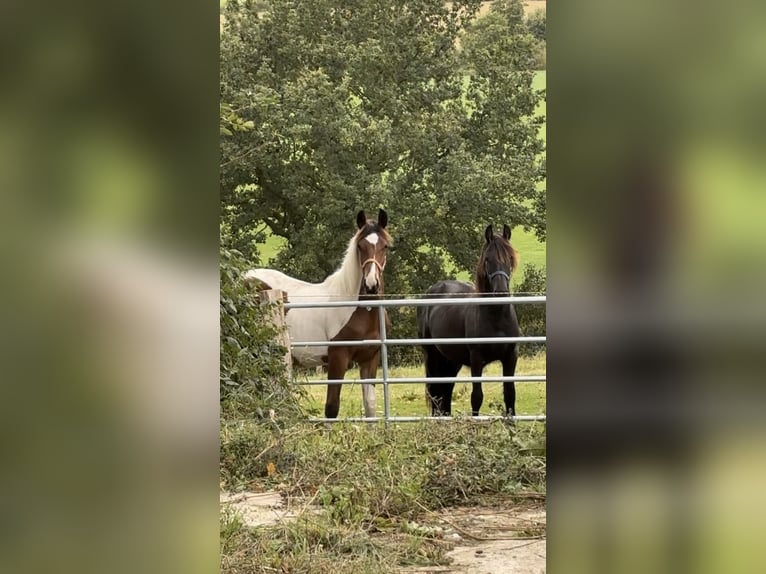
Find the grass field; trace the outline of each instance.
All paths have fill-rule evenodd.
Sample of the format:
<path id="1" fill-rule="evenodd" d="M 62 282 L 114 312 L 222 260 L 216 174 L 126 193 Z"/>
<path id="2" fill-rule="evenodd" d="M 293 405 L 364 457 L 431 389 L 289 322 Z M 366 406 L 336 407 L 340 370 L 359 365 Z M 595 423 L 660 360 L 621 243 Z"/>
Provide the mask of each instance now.
<path id="1" fill-rule="evenodd" d="M 425 401 L 425 388 L 423 384 L 391 384 L 390 389 L 391 411 L 392 416 L 423 416 L 428 414 Z M 516 384 L 516 410 L 518 415 L 530 415 L 545 414 L 545 383 L 523 382 Z M 344 385 L 341 395 L 340 417 L 363 416 L 363 411 L 360 385 Z M 483 384 L 484 400 L 481 414 L 490 415 L 503 414 L 502 384 L 489 382 Z M 308 396 L 302 404 L 309 414 L 323 416 L 326 389 L 325 385 L 304 386 L 308 391 Z M 453 395 L 453 415 L 470 415 L 470 405 L 471 383 L 457 383 Z M 545 365 L 546 357 L 544 352 L 532 357 L 520 357 L 515 374 L 545 375 Z M 424 377 L 423 366 L 393 368 L 389 374 L 393 377 Z M 383 384 L 377 384 L 377 410 L 382 417 L 383 411 Z M 501 364 L 493 363 L 485 369 L 484 376 L 501 375 Z M 358 369 L 347 372 L 346 380 L 358 379 Z M 303 379 L 320 381 L 326 378 L 326 374 Z M 470 369 L 464 368 L 458 376 L 470 376 Z"/>

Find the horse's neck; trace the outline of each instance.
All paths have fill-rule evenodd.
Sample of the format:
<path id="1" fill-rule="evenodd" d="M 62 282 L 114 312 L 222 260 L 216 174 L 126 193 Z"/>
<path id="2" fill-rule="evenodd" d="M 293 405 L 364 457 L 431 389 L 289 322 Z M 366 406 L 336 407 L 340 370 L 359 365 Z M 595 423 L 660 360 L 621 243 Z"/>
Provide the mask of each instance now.
<path id="1" fill-rule="evenodd" d="M 478 306 L 479 313 L 483 320 L 487 320 L 491 323 L 504 323 L 511 320 L 513 312 L 512 304 L 503 305 L 491 304 L 484 305 L 480 304 Z M 485 298 L 489 299 L 491 295 L 484 293 L 477 293 L 478 298 Z"/>
<path id="2" fill-rule="evenodd" d="M 357 260 L 355 244 L 350 244 L 340 268 L 328 277 L 322 284 L 328 294 L 339 296 L 349 300 L 353 300 L 358 298 L 359 290 L 362 277 L 360 268 Z"/>

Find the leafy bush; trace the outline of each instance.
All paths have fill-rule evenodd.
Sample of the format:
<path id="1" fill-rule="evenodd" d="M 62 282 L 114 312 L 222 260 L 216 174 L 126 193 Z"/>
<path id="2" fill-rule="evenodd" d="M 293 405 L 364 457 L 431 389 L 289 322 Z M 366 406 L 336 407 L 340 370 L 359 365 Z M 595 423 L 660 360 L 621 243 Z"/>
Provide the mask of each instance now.
<path id="1" fill-rule="evenodd" d="M 265 319 L 268 308 L 259 305 L 258 298 L 242 281 L 242 273 L 248 266 L 240 254 L 234 250 L 221 249 L 220 254 L 220 401 L 222 418 L 269 418 L 269 410 L 276 410 L 282 418 L 297 415 L 300 411 L 298 404 L 299 389 L 288 377 L 283 360 L 285 349 L 278 343 L 277 330 Z"/>
<path id="2" fill-rule="evenodd" d="M 546 304 L 527 304 L 515 305 L 515 309 L 523 336 L 544 336 L 546 332 Z M 526 265 L 524 273 L 524 279 L 515 291 L 520 294 L 546 294 L 546 275 L 545 268 L 532 265 Z M 545 349 L 545 345 L 541 343 L 526 343 L 519 346 L 520 354 L 526 356 L 531 356 Z"/>
<path id="3" fill-rule="evenodd" d="M 541 70 L 546 68 L 546 10 L 537 10 L 529 15 L 526 20 L 526 25 L 530 34 L 535 38 L 534 57 L 536 69 Z"/>
<path id="4" fill-rule="evenodd" d="M 538 40 L 542 42 L 546 42 L 546 11 L 541 9 L 533 12 L 527 17 L 526 22 L 530 33 Z"/>
<path id="5" fill-rule="evenodd" d="M 417 328 L 416 307 L 402 307 L 400 308 L 389 308 L 388 312 L 392 322 L 392 328 L 390 333 L 387 334 L 390 339 L 417 338 Z M 395 366 L 418 365 L 423 363 L 423 354 L 420 346 L 410 345 L 393 345 L 388 347 L 388 360 L 390 366 Z"/>

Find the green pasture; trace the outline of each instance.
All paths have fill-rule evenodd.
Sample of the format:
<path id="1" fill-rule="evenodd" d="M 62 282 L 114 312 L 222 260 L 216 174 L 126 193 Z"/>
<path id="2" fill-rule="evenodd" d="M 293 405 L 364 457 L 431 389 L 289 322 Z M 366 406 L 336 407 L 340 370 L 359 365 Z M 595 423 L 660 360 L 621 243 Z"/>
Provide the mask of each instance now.
<path id="1" fill-rule="evenodd" d="M 429 414 L 425 403 L 425 384 L 391 384 L 390 389 L 391 416 L 424 416 Z M 518 382 L 516 386 L 516 411 L 518 415 L 534 415 L 546 413 L 546 398 L 545 383 L 529 382 Z M 363 408 L 360 384 L 343 385 L 339 417 L 350 417 L 363 416 Z M 502 383 L 483 382 L 484 401 L 481 414 L 488 415 L 503 414 Z M 326 385 L 313 385 L 304 387 L 308 392 L 302 403 L 306 411 L 313 416 L 323 416 L 326 390 Z M 471 383 L 457 383 L 453 395 L 453 415 L 458 416 L 471 415 L 470 398 L 472 387 Z M 545 352 L 531 357 L 519 357 L 516 374 L 545 375 Z M 425 381 L 423 365 L 406 367 L 393 367 L 390 372 L 390 377 L 422 377 Z M 377 384 L 376 389 L 378 414 L 383 415 L 384 399 L 383 384 Z M 501 375 L 501 363 L 493 363 L 485 369 L 484 376 Z M 319 381 L 326 379 L 326 373 L 315 375 L 298 377 L 298 381 L 304 380 Z M 346 380 L 358 380 L 359 374 L 358 369 L 347 371 Z M 459 377 L 470 376 L 470 370 L 466 367 L 459 372 Z M 377 376 L 383 376 L 380 370 Z"/>

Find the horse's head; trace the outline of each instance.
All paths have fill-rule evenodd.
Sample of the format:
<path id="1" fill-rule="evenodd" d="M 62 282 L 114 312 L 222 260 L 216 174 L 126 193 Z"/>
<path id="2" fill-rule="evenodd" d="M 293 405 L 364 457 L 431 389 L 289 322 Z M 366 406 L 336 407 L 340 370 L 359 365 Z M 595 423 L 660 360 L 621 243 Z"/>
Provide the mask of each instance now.
<path id="1" fill-rule="evenodd" d="M 366 296 L 378 296 L 383 293 L 383 273 L 386 263 L 387 250 L 392 243 L 392 239 L 386 230 L 387 224 L 387 213 L 380 208 L 377 221 L 366 219 L 364 211 L 360 211 L 357 215 L 357 225 L 359 229 L 356 242 L 359 261 L 362 276 L 359 294 Z"/>
<path id="2" fill-rule="evenodd" d="M 511 229 L 508 225 L 504 225 L 502 235 L 493 233 L 492 225 L 488 225 L 485 231 L 485 237 L 486 243 L 482 251 L 477 268 L 475 284 L 479 292 L 492 293 L 500 295 L 507 295 L 510 290 L 511 275 L 518 265 L 518 254 L 510 244 Z"/>

